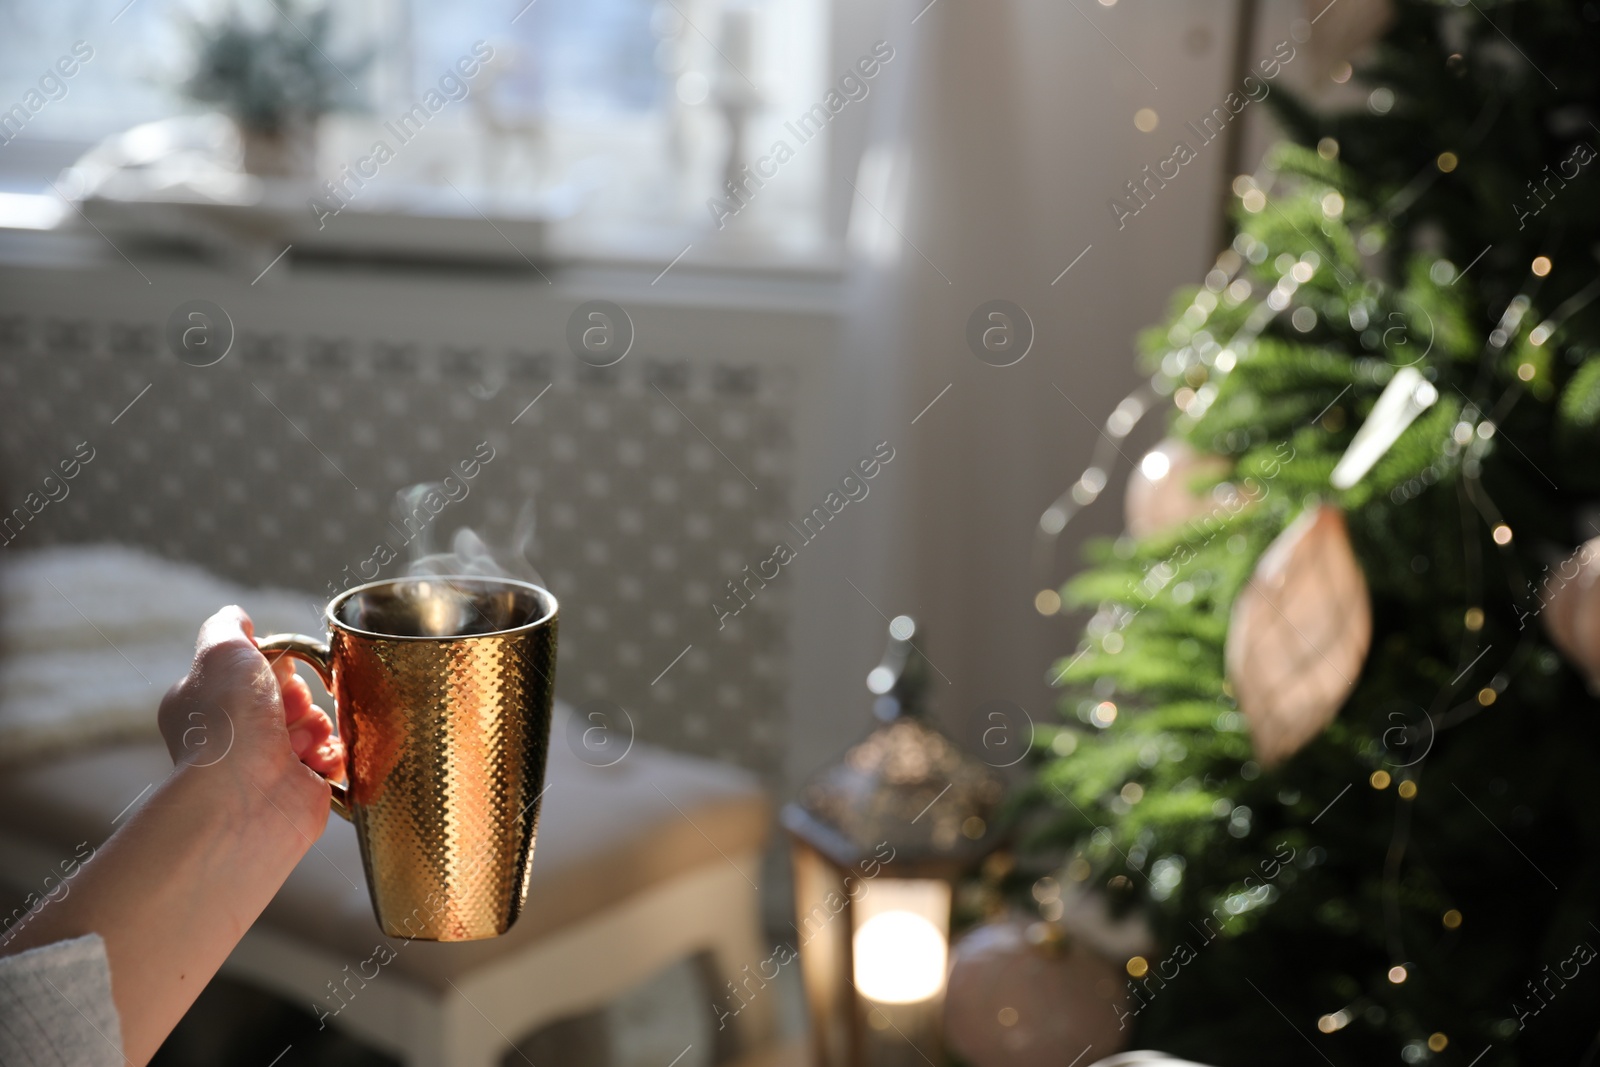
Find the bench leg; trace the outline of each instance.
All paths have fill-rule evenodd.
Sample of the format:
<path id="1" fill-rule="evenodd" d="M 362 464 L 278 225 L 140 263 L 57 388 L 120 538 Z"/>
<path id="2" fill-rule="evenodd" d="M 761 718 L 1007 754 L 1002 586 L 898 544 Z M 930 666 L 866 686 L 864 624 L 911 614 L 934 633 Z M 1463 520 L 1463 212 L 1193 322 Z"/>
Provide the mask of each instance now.
<path id="1" fill-rule="evenodd" d="M 723 1064 L 749 1056 L 775 1039 L 778 991 L 770 977 L 776 975 L 784 955 L 775 954 L 775 947 L 765 944 L 760 934 L 759 903 L 753 893 L 739 893 L 736 889 L 724 900 L 707 904 L 707 913 L 725 916 L 727 921 L 718 926 L 712 943 L 696 957 L 712 999 L 714 1063 Z"/>

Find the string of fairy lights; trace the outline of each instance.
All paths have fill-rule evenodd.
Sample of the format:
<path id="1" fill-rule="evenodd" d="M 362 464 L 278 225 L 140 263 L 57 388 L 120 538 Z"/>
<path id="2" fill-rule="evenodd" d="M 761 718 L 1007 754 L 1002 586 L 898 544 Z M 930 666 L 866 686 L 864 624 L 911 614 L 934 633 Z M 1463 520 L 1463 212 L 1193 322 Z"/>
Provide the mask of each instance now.
<path id="1" fill-rule="evenodd" d="M 1438 690 L 1421 720 L 1384 733 L 1384 748 L 1396 732 L 1395 748 L 1423 751 L 1409 762 L 1371 771 L 1366 784 L 1380 792 L 1395 784 L 1399 805 L 1383 874 L 1385 937 L 1392 963 L 1385 976 L 1395 986 L 1407 981 L 1413 971 L 1401 932 L 1400 877 L 1412 836 L 1411 802 L 1418 796 L 1422 774 L 1439 734 L 1466 723 L 1495 704 L 1540 646 L 1533 630 L 1527 631 L 1498 662 L 1490 681 L 1460 699 L 1461 686 L 1490 650 L 1475 647 L 1485 622 L 1485 568 L 1473 523 L 1481 520 L 1502 560 L 1513 604 L 1525 609 L 1531 588 L 1514 547 L 1515 531 L 1482 485 L 1482 461 L 1497 435 L 1521 453 L 1499 427 L 1517 403 L 1536 384 L 1540 368 L 1530 360 L 1518 364 L 1513 381 L 1491 401 L 1487 395 L 1495 380 L 1495 365 L 1522 331 L 1540 282 L 1555 270 L 1551 255 L 1540 254 L 1530 263 L 1528 280 L 1508 303 L 1484 341 L 1470 395 L 1457 388 L 1464 406 L 1440 452 L 1442 464 L 1458 463 L 1463 555 L 1469 597 L 1454 678 Z M 1316 250 L 1276 258 L 1277 283 L 1253 305 L 1242 326 L 1223 344 L 1203 332 L 1220 299 L 1233 299 L 1235 306 L 1254 295 L 1251 281 L 1240 276 L 1247 265 L 1261 265 L 1269 251 L 1253 236 L 1243 233 L 1217 258 L 1195 298 L 1171 330 L 1161 371 L 1121 400 L 1103 424 L 1089 465 L 1040 516 L 1035 537 L 1035 572 L 1042 578 L 1054 571 L 1061 534 L 1074 517 L 1101 497 L 1127 438 L 1166 396 L 1183 416 L 1197 420 L 1217 394 L 1217 387 L 1273 320 L 1286 313 L 1302 333 L 1311 327 L 1296 315 L 1316 316 L 1313 308 L 1295 304 L 1295 293 L 1323 264 Z M 1537 350 L 1551 344 L 1565 322 L 1600 297 L 1598 278 L 1528 330 L 1527 343 Z M 1270 173 L 1267 183 L 1248 175 L 1235 180 L 1234 191 L 1247 213 L 1273 208 Z M 1346 1027 L 1376 1002 L 1363 995 L 1315 1020 L 1319 1033 L 1330 1034 Z M 1449 1046 L 1448 1035 L 1437 1031 L 1408 1045 L 1401 1053 L 1406 1062 L 1420 1062 L 1423 1047 L 1436 1054 Z M 1061 599 L 1046 579 L 1034 602 L 1041 615 L 1061 613 Z M 1435 284 L 1450 285 L 1461 277 L 1454 265 L 1441 258 L 1430 273 Z M 1340 218 L 1346 201 L 1331 189 L 1320 200 L 1325 217 Z M 1058 899 L 1057 882 L 1047 876 L 1034 886 L 1034 898 L 1042 903 Z M 1358 250 L 1369 256 L 1382 247 L 1375 228 L 1358 236 Z M 1442 152 L 1430 169 L 1449 174 L 1460 162 L 1455 152 Z M 1440 914 L 1441 927 L 1454 932 L 1466 918 L 1453 906 Z M 1326 137 L 1316 147 L 1323 160 L 1337 159 L 1338 143 Z M 1421 488 L 1397 486 L 1390 497 L 1397 506 L 1419 493 Z M 1336 401 L 1318 417 L 1324 428 L 1338 430 L 1343 418 L 1331 422 Z M 1135 979 L 1148 963 L 1136 955 L 1126 964 Z M 1311 246 L 1316 241 L 1282 217 Z M 1186 378 L 1190 365 L 1204 370 Z M 1122 613 L 1119 628 L 1132 617 Z"/>

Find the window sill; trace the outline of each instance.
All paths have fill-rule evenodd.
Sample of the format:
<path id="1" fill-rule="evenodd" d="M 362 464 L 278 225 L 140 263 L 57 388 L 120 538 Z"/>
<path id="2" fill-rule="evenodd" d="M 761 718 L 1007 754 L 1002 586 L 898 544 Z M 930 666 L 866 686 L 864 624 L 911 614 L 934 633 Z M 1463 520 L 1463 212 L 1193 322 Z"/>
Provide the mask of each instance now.
<path id="1" fill-rule="evenodd" d="M 197 215 L 213 223 L 225 219 L 230 228 L 255 224 L 254 243 L 220 239 L 215 231 L 198 240 L 192 216 L 179 211 L 180 224 L 165 216 L 173 204 L 120 205 L 143 222 L 112 233 L 99 219 L 100 234 L 54 196 L 39 198 L 64 212 L 53 227 L 0 225 L 0 269 L 117 273 L 127 269 L 127 255 L 144 270 L 205 271 L 250 284 L 271 264 L 278 282 L 288 275 L 337 281 L 402 275 L 460 279 L 487 274 L 526 278 L 558 300 L 607 299 L 693 308 L 739 308 L 838 316 L 843 305 L 845 256 L 838 242 L 808 241 L 796 236 L 689 230 L 683 227 L 600 226 L 584 219 L 521 221 L 521 228 L 479 219 L 437 218 L 420 220 L 400 253 L 340 253 L 263 240 L 265 224 L 275 218 L 249 207 L 211 208 Z M 448 232 L 446 243 L 425 244 L 429 233 Z M 512 252 L 507 241 L 515 234 L 520 251 Z"/>
<path id="2" fill-rule="evenodd" d="M 758 217 L 720 231 L 712 227 L 612 219 L 597 211 L 582 212 L 578 193 L 562 188 L 538 197 L 515 198 L 422 186 L 347 204 L 338 213 L 319 216 L 309 207 L 314 188 L 302 183 L 246 179 L 226 190 L 163 189 L 130 195 L 95 195 L 70 206 L 51 192 L 6 194 L 0 217 L 0 241 L 36 245 L 49 236 L 101 235 L 117 246 L 152 247 L 214 259 L 249 261 L 287 251 L 294 260 L 539 271 L 570 266 L 609 266 L 654 271 L 653 281 L 694 273 L 730 271 L 837 280 L 843 269 L 843 247 L 808 224 L 766 224 Z"/>

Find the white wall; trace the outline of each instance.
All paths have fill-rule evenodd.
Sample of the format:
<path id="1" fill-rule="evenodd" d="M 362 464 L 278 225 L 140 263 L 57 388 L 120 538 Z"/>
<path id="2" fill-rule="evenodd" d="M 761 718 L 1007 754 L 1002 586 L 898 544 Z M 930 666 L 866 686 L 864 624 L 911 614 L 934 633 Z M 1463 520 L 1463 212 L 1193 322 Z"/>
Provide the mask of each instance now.
<path id="1" fill-rule="evenodd" d="M 925 650 L 950 683 L 936 688 L 943 721 L 982 755 L 978 705 L 995 697 L 1015 701 L 1036 719 L 1054 715 L 1046 670 L 1078 641 L 1081 617 L 1041 618 L 1033 594 L 1077 569 L 1083 537 L 1120 531 L 1123 460 L 1101 502 L 1069 526 L 1051 570 L 1034 567 L 1034 533 L 1040 513 L 1089 463 L 1100 423 L 1137 381 L 1133 335 L 1163 317 L 1173 287 L 1198 282 L 1214 256 L 1226 183 L 1223 142 L 1205 145 L 1182 127 L 1223 104 L 1233 80 L 1237 3 L 1124 1 L 1108 8 L 1088 0 L 941 0 L 897 0 L 877 9 L 877 24 L 854 5 L 837 20 L 835 47 L 843 58 L 884 37 L 901 55 L 879 92 L 872 132 L 845 129 L 838 135 L 837 181 L 854 180 L 872 204 L 843 186 L 853 224 L 881 254 L 852 262 L 843 358 L 847 377 L 828 423 L 814 428 L 839 469 L 872 440 L 889 438 L 900 454 L 849 534 L 804 563 L 790 765 L 798 775 L 830 758 L 869 725 L 863 678 L 880 653 L 885 613 L 912 612 L 926 628 Z M 998 296 L 1024 307 L 1037 327 L 1034 348 L 1020 364 L 1002 369 L 979 363 L 963 339 L 967 318 L 980 303 Z M 1145 167 L 1169 156 L 1181 135 L 1199 155 L 1120 228 L 1106 203 Z M 1301 5 L 1280 0 L 1262 5 L 1247 61 L 1270 57 Z M 858 143 L 890 151 L 899 163 L 893 180 L 878 186 L 852 168 Z M 1161 430 L 1158 412 L 1125 449 L 1132 460 Z M 1311 75 L 1303 49 L 1280 77 L 1280 85 Z M 1269 139 L 1258 131 L 1246 139 L 1241 157 L 1252 166 Z M 1160 117 L 1154 132 L 1137 130 L 1134 112 L 1148 106 Z M 1260 124 L 1266 107 L 1252 102 L 1242 119 Z M 939 403 L 911 423 L 949 385 Z"/>

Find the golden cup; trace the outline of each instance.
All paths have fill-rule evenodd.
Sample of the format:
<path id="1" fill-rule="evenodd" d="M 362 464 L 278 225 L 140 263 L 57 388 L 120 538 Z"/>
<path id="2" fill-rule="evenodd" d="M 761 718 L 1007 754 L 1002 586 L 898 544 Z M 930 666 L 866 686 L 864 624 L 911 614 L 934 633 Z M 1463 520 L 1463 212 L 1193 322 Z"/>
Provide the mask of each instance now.
<path id="1" fill-rule="evenodd" d="M 281 633 L 256 642 L 269 659 L 283 654 L 310 663 L 334 697 L 339 731 L 347 751 L 348 787 L 333 782 L 332 809 L 355 824 L 375 915 L 387 936 L 444 941 L 480 940 L 506 933 L 523 909 L 532 865 L 549 740 L 557 641 L 557 601 L 548 591 L 527 582 L 498 578 L 432 576 L 380 581 L 353 588 L 332 599 L 325 612 L 330 641 Z"/>

